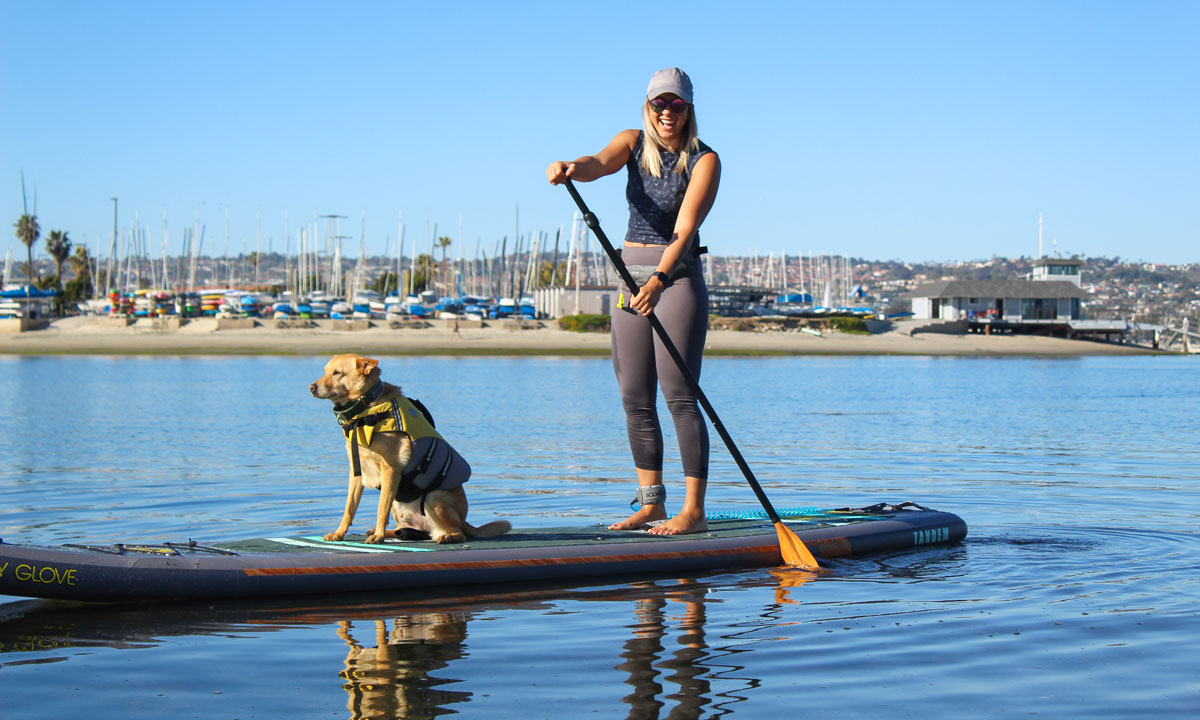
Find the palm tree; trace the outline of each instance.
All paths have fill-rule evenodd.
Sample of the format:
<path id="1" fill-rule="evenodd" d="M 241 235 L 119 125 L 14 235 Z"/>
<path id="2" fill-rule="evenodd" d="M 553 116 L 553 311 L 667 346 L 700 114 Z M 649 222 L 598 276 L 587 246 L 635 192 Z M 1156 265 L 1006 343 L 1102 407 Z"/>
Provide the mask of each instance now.
<path id="1" fill-rule="evenodd" d="M 40 228 L 38 224 L 36 215 L 25 213 L 20 216 L 16 224 L 16 236 L 27 248 L 27 270 L 29 283 L 32 287 L 34 280 L 34 268 L 32 260 L 32 248 L 40 236 Z"/>
<path id="2" fill-rule="evenodd" d="M 86 246 L 76 246 L 73 255 L 68 259 L 75 276 L 80 278 L 92 275 L 92 259 Z"/>
<path id="3" fill-rule="evenodd" d="M 54 261 L 58 278 L 57 283 L 57 289 L 62 292 L 62 272 L 64 264 L 70 256 L 72 245 L 67 232 L 59 230 L 51 230 L 46 239 L 46 248 Z"/>
<path id="4" fill-rule="evenodd" d="M 57 304 L 61 315 L 63 295 L 62 273 L 63 265 L 69 257 L 72 244 L 66 232 L 59 230 L 51 230 L 46 239 L 46 247 L 48 252 L 54 260 L 56 269 L 56 288 L 58 292 Z"/>
<path id="5" fill-rule="evenodd" d="M 86 245 L 75 246 L 75 252 L 69 259 L 70 264 L 77 280 L 84 280 L 82 294 L 88 297 L 92 297 L 95 280 L 92 276 L 92 261 Z"/>
<path id="6" fill-rule="evenodd" d="M 447 236 L 443 236 L 438 239 L 438 244 L 442 251 L 443 256 L 441 269 L 442 293 L 449 296 L 449 292 L 446 275 L 446 264 L 448 247 L 452 244 L 452 239 Z"/>
<path id="7" fill-rule="evenodd" d="M 430 288 L 434 267 L 434 259 L 431 254 L 421 253 L 416 258 L 415 264 L 418 271 L 415 275 L 413 285 L 414 289 L 419 287 L 423 290 Z"/>

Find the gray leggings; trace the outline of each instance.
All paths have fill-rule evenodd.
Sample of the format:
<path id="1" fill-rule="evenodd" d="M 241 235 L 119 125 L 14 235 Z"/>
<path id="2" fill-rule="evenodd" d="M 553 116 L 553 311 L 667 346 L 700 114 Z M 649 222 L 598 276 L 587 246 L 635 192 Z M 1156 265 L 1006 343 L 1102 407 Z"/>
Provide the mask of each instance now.
<path id="1" fill-rule="evenodd" d="M 614 309 L 612 320 L 612 359 L 627 419 L 627 432 L 635 467 L 645 470 L 662 471 L 663 439 L 657 409 L 657 386 L 661 384 L 665 401 L 674 423 L 685 477 L 707 479 L 709 462 L 709 439 L 705 421 L 687 382 L 646 318 L 629 309 L 630 290 L 621 283 L 625 306 Z M 694 262 L 688 276 L 675 279 L 661 294 L 654 312 L 695 377 L 699 379 L 708 323 L 708 296 L 699 262 Z M 664 248 L 632 248 L 622 249 L 622 258 L 628 265 L 658 265 Z"/>

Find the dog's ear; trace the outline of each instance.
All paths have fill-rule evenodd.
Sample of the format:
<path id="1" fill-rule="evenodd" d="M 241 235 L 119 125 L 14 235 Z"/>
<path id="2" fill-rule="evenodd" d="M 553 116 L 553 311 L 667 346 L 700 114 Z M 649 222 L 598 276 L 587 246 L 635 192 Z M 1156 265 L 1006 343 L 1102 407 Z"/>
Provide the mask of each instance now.
<path id="1" fill-rule="evenodd" d="M 364 376 L 368 376 L 373 372 L 378 372 L 378 359 L 363 357 L 356 358 L 356 368 L 358 372 Z"/>

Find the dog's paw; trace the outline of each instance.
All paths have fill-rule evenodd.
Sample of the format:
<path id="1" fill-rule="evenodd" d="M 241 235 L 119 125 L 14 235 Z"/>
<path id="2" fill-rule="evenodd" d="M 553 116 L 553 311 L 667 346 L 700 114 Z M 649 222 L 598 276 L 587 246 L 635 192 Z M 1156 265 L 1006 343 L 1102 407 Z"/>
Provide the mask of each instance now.
<path id="1" fill-rule="evenodd" d="M 466 537 L 460 532 L 456 533 L 448 534 L 437 536 L 434 538 L 437 543 L 441 544 L 466 543 Z"/>
<path id="2" fill-rule="evenodd" d="M 378 544 L 383 542 L 386 537 L 386 532 L 382 534 L 378 534 L 374 532 L 370 532 L 366 537 L 365 542 L 369 544 Z"/>
<path id="3" fill-rule="evenodd" d="M 334 542 L 343 540 L 344 536 L 344 533 L 332 532 L 324 535 L 323 539 L 326 541 L 332 541 Z"/>

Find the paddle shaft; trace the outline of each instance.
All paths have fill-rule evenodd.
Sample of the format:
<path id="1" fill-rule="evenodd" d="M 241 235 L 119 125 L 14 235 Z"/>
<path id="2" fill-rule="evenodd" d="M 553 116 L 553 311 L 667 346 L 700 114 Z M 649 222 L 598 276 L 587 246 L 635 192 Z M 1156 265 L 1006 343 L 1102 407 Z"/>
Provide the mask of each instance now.
<path id="1" fill-rule="evenodd" d="M 701 388 L 697 380 L 656 315 L 651 312 L 647 319 L 671 357 L 685 378 L 691 390 L 701 405 L 772 522 L 778 525 L 781 521 L 773 506 Z M 639 287 L 620 256 L 602 230 L 596 217 L 589 209 L 569 178 L 564 184 L 581 211 L 588 227 L 592 229 L 624 283 L 635 295 Z"/>

